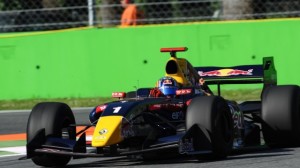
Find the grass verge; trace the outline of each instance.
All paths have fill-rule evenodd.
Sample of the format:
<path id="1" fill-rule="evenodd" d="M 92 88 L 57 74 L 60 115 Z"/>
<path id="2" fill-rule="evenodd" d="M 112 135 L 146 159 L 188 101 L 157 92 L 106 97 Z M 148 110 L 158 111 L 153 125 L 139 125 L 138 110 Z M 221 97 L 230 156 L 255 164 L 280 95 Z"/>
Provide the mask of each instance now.
<path id="1" fill-rule="evenodd" d="M 26 140 L 18 140 L 14 141 L 0 141 L 0 148 L 11 147 L 21 146 L 25 146 L 26 144 Z"/>
<path id="2" fill-rule="evenodd" d="M 9 110 L 28 109 L 32 109 L 37 103 L 44 102 L 63 102 L 67 104 L 72 108 L 77 107 L 93 107 L 100 104 L 114 100 L 115 99 L 109 98 L 59 98 L 57 99 L 36 99 L 16 100 L 0 100 L 0 110 Z"/>
<path id="3" fill-rule="evenodd" d="M 102 98 L 99 97 L 95 98 L 70 98 L 48 99 L 39 99 L 17 100 L 0 100 L 0 110 L 7 110 L 28 109 L 32 109 L 34 105 L 35 105 L 40 102 L 63 102 L 67 104 L 72 108 L 77 107 L 93 107 L 97 105 L 102 104 L 116 99 L 111 98 Z M 242 89 L 244 90 L 223 90 L 221 94 L 225 99 L 238 101 L 253 100 L 260 100 L 260 97 L 261 89 L 246 89 L 248 90 Z"/>

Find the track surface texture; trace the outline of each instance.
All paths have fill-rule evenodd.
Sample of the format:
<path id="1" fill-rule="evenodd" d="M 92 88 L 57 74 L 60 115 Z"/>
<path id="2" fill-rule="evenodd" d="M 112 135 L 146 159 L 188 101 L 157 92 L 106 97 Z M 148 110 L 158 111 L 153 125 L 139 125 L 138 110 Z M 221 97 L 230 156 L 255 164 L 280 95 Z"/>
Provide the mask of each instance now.
<path id="1" fill-rule="evenodd" d="M 103 167 L 144 167 L 142 168 L 151 167 L 176 167 L 180 168 L 184 167 L 195 168 L 218 168 L 222 167 L 233 168 L 264 168 L 268 167 L 277 168 L 298 168 L 300 164 L 300 148 L 286 148 L 282 149 L 268 149 L 253 151 L 249 153 L 241 152 L 242 153 L 237 153 L 229 157 L 225 160 L 217 161 L 198 161 L 191 157 L 179 158 L 175 158 L 164 160 L 147 162 L 137 161 L 130 161 L 124 157 L 116 158 L 91 158 L 85 159 L 73 160 L 69 163 L 67 167 L 72 168 L 77 168 L 86 167 L 90 168 Z M 16 156 L 12 157 L 8 157 L 0 158 L 0 167 L 18 168 L 31 167 L 36 167 L 31 160 L 18 160 L 19 157 Z"/>
<path id="2" fill-rule="evenodd" d="M 146 162 L 129 160 L 125 157 L 120 157 L 90 158 L 74 160 L 71 160 L 67 167 L 72 168 L 76 168 L 87 167 L 91 168 L 96 167 L 149 167 L 176 167 L 180 168 L 184 167 L 195 168 L 218 168 L 222 167 L 233 168 L 263 168 L 267 167 L 278 168 L 298 168 L 300 164 L 300 148 L 291 148 L 271 149 L 265 147 L 261 148 L 253 149 L 246 151 L 235 152 L 225 160 L 215 161 L 199 161 L 191 157 L 174 158 L 156 161 Z M 0 117 L 2 122 L 0 122 L 0 134 L 7 134 L 24 133 L 26 128 L 26 123 L 30 112 L 22 111 L 20 112 L 16 111 L 14 112 L 0 112 Z M 3 157 L 0 157 L 0 167 L 18 168 L 31 167 L 38 167 L 40 166 L 35 166 L 31 160 L 19 160 L 17 159 L 23 156 L 7 156 Z M 88 122 L 88 116 L 90 109 L 82 109 L 75 112 L 76 122 L 83 124 Z"/>

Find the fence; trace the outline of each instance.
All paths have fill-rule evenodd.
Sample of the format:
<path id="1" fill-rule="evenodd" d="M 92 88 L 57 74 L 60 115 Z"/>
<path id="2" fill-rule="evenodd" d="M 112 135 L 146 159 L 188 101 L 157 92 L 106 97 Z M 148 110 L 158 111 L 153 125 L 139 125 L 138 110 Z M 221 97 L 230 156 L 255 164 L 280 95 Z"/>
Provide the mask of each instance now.
<path id="1" fill-rule="evenodd" d="M 119 25 L 121 16 L 123 9 L 118 0 L 25 0 L 0 0 L 0 32 L 14 32 L 33 31 L 50 30 L 77 27 L 88 26 L 111 27 Z M 142 18 L 138 19 L 138 23 L 143 25 L 152 24 L 176 23 L 189 22 L 225 20 L 256 19 L 300 17 L 300 0 L 136 0 L 135 4 L 143 14 Z"/>

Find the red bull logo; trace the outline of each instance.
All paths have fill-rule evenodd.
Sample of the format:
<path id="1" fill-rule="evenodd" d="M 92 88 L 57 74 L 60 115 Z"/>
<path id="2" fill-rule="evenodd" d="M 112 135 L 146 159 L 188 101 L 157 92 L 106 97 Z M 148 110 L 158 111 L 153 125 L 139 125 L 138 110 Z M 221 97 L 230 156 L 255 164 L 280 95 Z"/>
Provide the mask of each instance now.
<path id="1" fill-rule="evenodd" d="M 221 70 L 216 70 L 204 72 L 202 71 L 198 71 L 198 74 L 201 76 L 230 76 L 247 75 L 253 75 L 253 69 L 250 69 L 246 71 L 245 70 L 233 69 L 219 69 Z"/>

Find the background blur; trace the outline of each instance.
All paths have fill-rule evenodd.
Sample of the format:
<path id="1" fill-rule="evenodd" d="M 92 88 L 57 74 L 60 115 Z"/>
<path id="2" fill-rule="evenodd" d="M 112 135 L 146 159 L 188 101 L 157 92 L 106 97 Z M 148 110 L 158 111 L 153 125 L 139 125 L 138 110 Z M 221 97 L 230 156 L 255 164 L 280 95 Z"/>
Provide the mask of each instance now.
<path id="1" fill-rule="evenodd" d="M 119 25 L 121 13 L 123 9 L 120 5 L 119 0 L 0 0 L 0 32 L 15 32 L 32 31 L 51 30 L 87 26 L 110 27 Z M 136 5 L 144 14 L 143 18 L 139 19 L 138 23 L 144 25 L 151 24 L 174 23 L 202 21 L 230 20 L 253 19 L 283 18 L 300 17 L 300 0 L 135 0 Z"/>
<path id="2" fill-rule="evenodd" d="M 228 67 L 236 65 L 253 64 L 261 64 L 263 57 L 270 56 L 274 57 L 278 78 L 278 84 L 295 84 L 300 85 L 299 75 L 300 49 L 300 0 L 171 0 L 137 0 L 136 4 L 145 16 L 138 22 L 144 26 L 133 26 L 126 28 L 119 27 L 120 17 L 123 10 L 118 0 L 0 0 L 0 63 L 0 100 L 36 99 L 41 98 L 74 98 L 109 97 L 113 91 L 131 91 L 141 87 L 153 87 L 158 79 L 165 75 L 165 64 L 169 57 L 169 53 L 160 53 L 159 49 L 163 47 L 176 47 L 185 46 L 190 49 L 184 53 L 178 53 L 178 57 L 185 57 L 195 66 L 217 66 Z M 221 89 L 230 90 L 260 88 L 262 86 L 226 85 Z M 45 31 L 63 29 L 63 31 Z"/>

